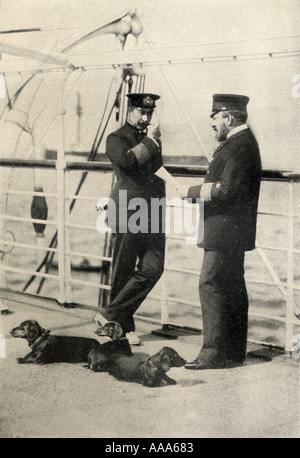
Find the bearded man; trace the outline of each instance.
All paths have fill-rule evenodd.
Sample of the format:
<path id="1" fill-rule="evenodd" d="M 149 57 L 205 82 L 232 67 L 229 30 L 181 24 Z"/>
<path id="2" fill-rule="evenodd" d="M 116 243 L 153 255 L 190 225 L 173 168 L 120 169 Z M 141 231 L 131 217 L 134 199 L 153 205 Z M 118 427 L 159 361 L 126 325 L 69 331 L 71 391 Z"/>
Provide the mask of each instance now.
<path id="1" fill-rule="evenodd" d="M 203 184 L 181 191 L 182 196 L 194 200 L 200 197 L 204 199 L 204 238 L 200 245 L 205 250 L 200 277 L 199 289 L 203 323 L 203 345 L 196 359 L 186 364 L 184 368 L 194 370 L 230 367 L 243 364 L 246 357 L 248 318 L 248 298 L 244 275 L 244 266 L 245 252 L 255 248 L 257 212 L 261 177 L 261 161 L 259 149 L 256 139 L 247 125 L 247 105 L 250 99 L 246 96 L 233 94 L 214 94 L 213 100 L 211 125 L 220 144 L 216 150 L 208 168 Z"/>

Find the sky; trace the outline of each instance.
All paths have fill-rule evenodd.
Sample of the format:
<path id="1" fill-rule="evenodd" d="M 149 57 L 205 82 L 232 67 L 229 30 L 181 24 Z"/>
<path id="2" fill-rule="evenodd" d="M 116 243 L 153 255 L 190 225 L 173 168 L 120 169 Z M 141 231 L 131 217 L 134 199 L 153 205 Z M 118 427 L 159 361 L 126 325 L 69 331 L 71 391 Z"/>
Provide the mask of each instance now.
<path id="1" fill-rule="evenodd" d="M 300 69 L 299 55 L 286 58 L 270 58 L 268 52 L 283 52 L 300 49 L 299 37 L 300 23 L 300 0 L 208 0 L 145 0 L 135 1 L 113 0 L 0 0 L 0 31 L 31 27 L 41 27 L 43 32 L 0 35 L 0 42 L 28 47 L 48 53 L 61 51 L 64 47 L 84 34 L 121 16 L 131 8 L 137 8 L 146 34 L 140 35 L 137 45 L 133 39 L 126 42 L 125 51 L 136 50 L 143 56 L 144 51 L 149 49 L 149 37 L 154 48 L 172 52 L 184 57 L 191 51 L 203 56 L 264 55 L 262 59 L 230 60 L 204 63 L 199 62 L 150 66 L 146 68 L 146 81 L 145 90 L 158 93 L 162 96 L 156 112 L 161 124 L 164 155 L 196 156 L 204 155 L 204 148 L 211 154 L 216 146 L 209 118 L 213 94 L 222 92 L 244 94 L 250 97 L 248 108 L 250 125 L 258 139 L 264 168 L 300 169 L 299 145 L 300 141 L 299 114 L 300 97 L 296 97 L 293 91 Z M 102 112 L 114 70 L 101 70 L 86 71 L 78 80 L 66 103 L 66 144 L 69 149 L 76 140 L 76 93 L 80 93 L 83 112 L 81 123 L 81 147 L 86 150 L 91 146 Z M 91 65 L 96 65 L 117 49 L 114 34 L 91 39 L 70 53 L 70 59 L 75 62 L 83 58 Z M 49 76 L 31 110 L 38 110 L 53 90 L 57 87 L 59 74 Z M 56 100 L 55 95 L 50 105 L 46 108 L 36 124 L 41 131 L 51 114 Z M 21 75 L 7 74 L 7 84 L 11 94 L 25 78 Z M 47 147 L 55 146 L 56 137 L 54 124 L 43 139 Z M 22 68 L 22 59 L 2 54 L 3 61 Z M 108 129 L 116 128 L 112 123 Z"/>

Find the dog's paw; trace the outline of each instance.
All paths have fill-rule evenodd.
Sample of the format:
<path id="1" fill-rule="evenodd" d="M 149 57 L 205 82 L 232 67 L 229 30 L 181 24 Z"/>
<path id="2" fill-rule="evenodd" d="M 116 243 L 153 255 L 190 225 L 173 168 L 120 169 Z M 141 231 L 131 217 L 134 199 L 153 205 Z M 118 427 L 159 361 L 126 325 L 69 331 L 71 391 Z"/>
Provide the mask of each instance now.
<path id="1" fill-rule="evenodd" d="M 174 385 L 176 385 L 176 381 L 173 379 L 167 376 L 166 376 L 162 379 L 160 387 L 161 386 Z"/>
<path id="2" fill-rule="evenodd" d="M 104 371 L 101 365 L 99 364 L 90 364 L 89 363 L 88 368 L 94 371 L 95 372 L 100 372 Z"/>
<path id="3" fill-rule="evenodd" d="M 16 359 L 19 364 L 22 364 L 26 362 L 26 359 L 21 357 L 19 357 L 17 358 Z"/>

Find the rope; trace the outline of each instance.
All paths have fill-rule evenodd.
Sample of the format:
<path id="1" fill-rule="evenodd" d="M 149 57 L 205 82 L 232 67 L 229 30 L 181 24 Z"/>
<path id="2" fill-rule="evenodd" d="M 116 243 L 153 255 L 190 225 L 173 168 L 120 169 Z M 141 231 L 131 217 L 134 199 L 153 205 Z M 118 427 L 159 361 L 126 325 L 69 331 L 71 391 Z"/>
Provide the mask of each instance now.
<path id="1" fill-rule="evenodd" d="M 164 66 L 160 64 L 159 69 L 161 70 L 162 74 L 166 81 L 174 97 L 177 102 L 178 106 L 186 119 L 197 141 L 209 162 L 211 161 L 211 157 L 202 138 L 199 133 L 190 116 L 182 100 L 179 100 L 178 93 L 177 95 L 175 87 L 172 83 L 171 79 L 168 74 Z M 148 33 L 144 29 L 144 35 L 149 45 L 152 49 L 156 49 Z"/>
<path id="2" fill-rule="evenodd" d="M 115 105 L 115 101 L 108 115 L 108 118 L 105 124 L 103 131 L 98 140 L 97 139 L 102 126 L 109 99 L 114 78 L 113 78 L 111 82 L 107 97 L 105 106 L 96 134 L 91 150 L 88 157 L 87 161 L 94 161 L 95 158 L 98 151 L 98 149 L 103 138 L 104 133 L 109 121 Z M 50 253 L 48 251 L 43 260 L 35 271 L 38 272 L 46 265 L 46 273 L 50 267 L 55 253 L 51 253 L 50 259 L 49 257 Z M 75 195 L 78 195 L 88 173 L 86 170 L 82 175 L 79 183 L 75 192 Z M 57 243 L 57 230 L 51 240 L 49 245 L 49 249 L 55 247 Z M 23 288 L 23 292 L 28 288 L 36 276 L 33 274 Z M 74 198 L 71 202 L 70 207 L 70 213 L 73 209 L 77 199 Z M 46 278 L 42 278 L 38 290 L 39 292 Z M 120 89 L 117 94 L 118 97 Z"/>
<path id="3" fill-rule="evenodd" d="M 7 103 L 4 107 L 4 108 L 1 113 L 0 118 L 0 123 L 5 113 L 9 107 L 9 106 Z"/>
<path id="4" fill-rule="evenodd" d="M 13 106 L 13 105 L 24 88 L 30 81 L 34 76 L 35 75 L 31 75 L 31 77 L 27 79 L 25 83 L 16 91 L 12 97 L 13 98 L 9 98 L 9 95 L 8 97 L 8 101 L 3 110 L 0 117 L 0 121 L 1 121 L 4 114 L 7 109 L 11 109 Z M 8 89 L 6 84 L 7 94 L 8 95 Z M 5 74 L 4 75 L 5 77 Z"/>
<path id="5" fill-rule="evenodd" d="M 113 105 L 110 112 L 103 131 L 95 149 L 93 158 L 92 159 L 88 159 L 88 161 L 93 161 L 96 155 L 101 142 L 103 138 L 104 133 L 109 121 L 114 108 L 114 105 Z M 78 195 L 83 184 L 88 174 L 88 170 L 82 173 L 82 175 L 79 184 L 75 193 L 75 195 Z M 47 274 L 52 264 L 55 253 L 51 251 L 49 262 L 48 259 L 49 256 L 46 255 L 47 260 L 46 263 L 46 272 Z M 56 231 L 49 246 L 51 248 L 56 248 L 57 244 L 57 231 Z M 40 284 L 37 290 L 37 295 L 40 292 L 43 285 L 45 281 L 45 277 L 44 277 L 40 280 Z M 74 198 L 71 203 L 70 206 L 70 212 L 72 211 L 74 207 L 77 200 L 77 199 Z"/>

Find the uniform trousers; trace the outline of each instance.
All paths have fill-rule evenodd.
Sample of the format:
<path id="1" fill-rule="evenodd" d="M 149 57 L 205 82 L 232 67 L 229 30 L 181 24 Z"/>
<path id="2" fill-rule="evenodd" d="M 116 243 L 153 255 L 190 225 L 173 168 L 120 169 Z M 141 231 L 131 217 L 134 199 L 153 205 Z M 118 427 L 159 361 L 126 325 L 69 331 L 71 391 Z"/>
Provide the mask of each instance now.
<path id="1" fill-rule="evenodd" d="M 165 234 L 157 233 L 140 233 L 134 234 L 129 231 L 125 233 L 117 233 L 113 235 L 114 239 L 113 269 L 112 273 L 111 292 L 111 300 L 109 305 L 105 308 L 101 310 L 101 314 L 109 321 L 117 321 L 122 327 L 125 333 L 134 331 L 135 327 L 133 315 L 160 278 L 164 269 L 165 245 Z"/>
<path id="2" fill-rule="evenodd" d="M 198 356 L 200 360 L 206 363 L 210 363 L 220 365 L 230 362 L 242 363 L 245 359 L 246 355 L 246 351 L 248 320 L 248 299 L 244 275 L 244 261 L 245 255 L 244 251 L 234 250 L 219 251 L 205 250 L 202 268 L 200 278 L 199 289 L 203 323 L 203 345 Z"/>

